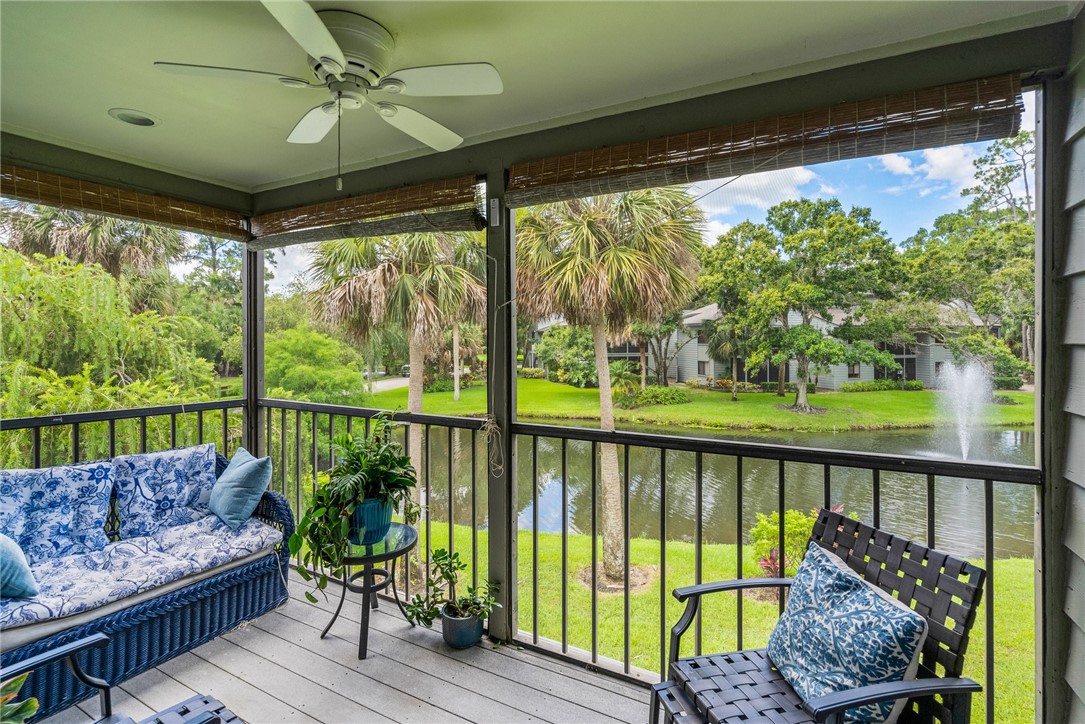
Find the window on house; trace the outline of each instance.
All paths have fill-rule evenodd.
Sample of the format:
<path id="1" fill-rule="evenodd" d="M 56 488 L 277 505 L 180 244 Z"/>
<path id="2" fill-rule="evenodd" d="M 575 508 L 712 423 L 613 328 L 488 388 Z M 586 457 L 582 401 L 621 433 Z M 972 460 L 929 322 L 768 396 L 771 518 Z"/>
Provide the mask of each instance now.
<path id="1" fill-rule="evenodd" d="M 700 376 L 707 376 L 709 372 L 708 371 L 708 362 L 704 361 L 698 361 L 697 366 L 697 374 Z"/>
<path id="2" fill-rule="evenodd" d="M 944 366 L 944 362 L 940 361 L 935 362 L 934 371 L 936 379 L 942 377 Z"/>
<path id="3" fill-rule="evenodd" d="M 704 332 L 699 332 L 697 336 L 697 340 L 698 344 L 708 344 L 708 335 Z"/>
<path id="4" fill-rule="evenodd" d="M 848 375 L 849 379 L 856 378 L 860 378 L 860 363 L 852 363 L 848 365 Z"/>

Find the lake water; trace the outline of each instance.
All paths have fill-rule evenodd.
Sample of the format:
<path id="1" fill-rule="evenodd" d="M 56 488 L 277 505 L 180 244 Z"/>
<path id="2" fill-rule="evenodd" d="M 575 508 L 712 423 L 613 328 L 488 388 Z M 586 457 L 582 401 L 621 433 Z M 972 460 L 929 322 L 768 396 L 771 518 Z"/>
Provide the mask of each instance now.
<path id="1" fill-rule="evenodd" d="M 707 543 L 733 543 L 756 522 L 756 513 L 772 513 L 778 506 L 778 463 L 744 458 L 742 476 L 743 511 L 737 511 L 737 461 L 733 456 L 703 455 L 702 494 L 703 540 Z M 959 459 L 956 436 L 943 429 L 831 433 L 716 434 L 721 438 L 810 447 L 821 447 Z M 936 546 L 956 555 L 977 558 L 983 555 L 984 500 L 983 482 L 941 477 L 936 480 L 935 513 Z M 995 552 L 997 557 L 1032 557 L 1035 487 L 996 482 L 994 492 Z M 881 478 L 881 526 L 919 542 L 926 539 L 926 476 L 883 471 Z M 658 538 L 660 531 L 660 452 L 654 449 L 630 448 L 630 526 L 633 537 Z M 696 485 L 694 452 L 667 452 L 666 539 L 692 541 L 695 535 Z M 562 525 L 561 440 L 539 438 L 538 479 L 539 531 L 560 533 Z M 570 532 L 591 532 L 591 491 L 590 442 L 567 442 L 568 507 L 566 511 Z M 1033 465 L 1034 434 L 1032 428 L 994 429 L 976 431 L 971 459 Z M 871 472 L 835 466 L 832 470 L 832 501 L 872 521 L 873 486 Z M 808 511 L 822 504 L 823 466 L 786 463 L 785 507 Z M 470 523 L 470 435 L 456 434 L 453 444 L 455 455 L 455 521 Z M 517 472 L 519 528 L 531 531 L 533 519 L 531 437 L 518 439 Z M 447 519 L 447 435 L 435 433 L 431 441 L 433 494 L 430 500 L 435 520 Z M 478 455 L 477 523 L 485 527 L 484 453 L 480 444 Z M 695 436 L 712 436 L 708 431 L 696 430 Z M 661 431 L 674 435 L 673 427 Z M 647 427 L 640 431 L 661 432 Z"/>

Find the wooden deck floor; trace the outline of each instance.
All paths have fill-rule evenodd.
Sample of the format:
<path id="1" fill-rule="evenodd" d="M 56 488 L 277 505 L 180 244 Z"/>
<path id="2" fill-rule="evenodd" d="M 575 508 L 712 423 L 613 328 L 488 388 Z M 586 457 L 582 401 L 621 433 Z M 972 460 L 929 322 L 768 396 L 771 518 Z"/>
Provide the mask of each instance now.
<path id="1" fill-rule="evenodd" d="M 247 722 L 391 722 L 646 722 L 648 690 L 516 647 L 483 645 L 459 652 L 445 647 L 438 630 L 411 629 L 392 603 L 383 603 L 371 618 L 368 659 L 356 659 L 361 596 L 348 593 L 342 614 L 325 640 L 319 640 L 319 633 L 330 618 L 338 590 L 315 605 L 304 600 L 301 581 L 291 581 L 291 600 L 284 606 L 243 627 L 126 682 L 114 689 L 114 710 L 139 720 L 198 693 L 216 696 Z M 48 724 L 85 724 L 99 717 L 96 698 L 48 719 Z"/>

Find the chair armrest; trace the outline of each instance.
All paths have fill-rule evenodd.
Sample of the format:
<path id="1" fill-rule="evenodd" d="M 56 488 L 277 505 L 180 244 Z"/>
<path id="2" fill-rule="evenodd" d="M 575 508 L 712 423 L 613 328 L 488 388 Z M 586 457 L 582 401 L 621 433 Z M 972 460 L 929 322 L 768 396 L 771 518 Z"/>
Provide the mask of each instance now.
<path id="1" fill-rule="evenodd" d="M 681 637 L 693 622 L 699 609 L 701 597 L 706 594 L 730 591 L 740 591 L 746 588 L 784 587 L 792 585 L 792 578 L 750 578 L 706 583 L 674 589 L 672 594 L 679 602 L 686 601 L 686 607 L 680 619 L 671 630 L 669 663 L 673 663 L 677 659 Z"/>
<path id="2" fill-rule="evenodd" d="M 711 593 L 741 590 L 747 588 L 776 587 L 790 586 L 794 580 L 790 578 L 748 578 L 699 584 L 675 589 L 672 594 L 680 603 L 692 597 L 697 597 Z"/>
<path id="3" fill-rule="evenodd" d="M 51 650 L 28 658 L 22 661 L 3 667 L 0 671 L 0 680 L 6 681 L 38 668 L 48 665 L 74 655 L 91 648 L 101 648 L 107 645 L 110 637 L 102 633 L 98 633 L 55 648 Z"/>
<path id="4" fill-rule="evenodd" d="M 824 722 L 831 716 L 852 708 L 892 700 L 940 694 L 969 694 L 982 691 L 982 686 L 973 680 L 964 678 L 925 678 L 912 680 L 888 682 L 864 686 L 849 690 L 831 693 L 805 702 L 802 708 L 818 722 Z"/>
<path id="5" fill-rule="evenodd" d="M 288 501 L 282 494 L 270 490 L 265 491 L 255 510 L 253 515 L 281 528 L 283 533 L 283 545 L 286 546 L 289 539 L 295 529 L 295 522 L 294 515 Z"/>

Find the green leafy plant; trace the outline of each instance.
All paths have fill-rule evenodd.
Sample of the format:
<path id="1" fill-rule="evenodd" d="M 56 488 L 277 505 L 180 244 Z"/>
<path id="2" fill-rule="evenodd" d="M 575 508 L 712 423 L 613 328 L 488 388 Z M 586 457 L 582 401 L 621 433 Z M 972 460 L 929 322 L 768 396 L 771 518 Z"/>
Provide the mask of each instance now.
<path id="1" fill-rule="evenodd" d="M 482 618 L 488 617 L 495 607 L 500 607 L 493 595 L 497 589 L 496 585 L 487 582 L 477 587 L 467 586 L 465 595 L 457 595 L 460 574 L 467 568 L 467 563 L 461 560 L 458 553 L 450 553 L 442 548 L 433 551 L 429 567 L 424 594 L 415 594 L 410 603 L 406 605 L 407 619 L 415 624 L 430 627 L 444 605 L 449 615 L 459 618 L 474 616 Z"/>
<path id="2" fill-rule="evenodd" d="M 679 388 L 654 386 L 648 386 L 636 395 L 638 405 L 673 405 L 689 403 L 690 399 L 689 395 L 686 391 Z"/>
<path id="3" fill-rule="evenodd" d="M 297 569 L 303 580 L 314 582 L 315 590 L 325 591 L 329 573 L 342 568 L 343 558 L 348 555 L 350 548 L 351 517 L 356 506 L 366 499 L 374 498 L 402 508 L 407 524 L 417 523 L 421 508 L 411 499 L 411 492 L 417 483 L 416 471 L 398 443 L 392 439 L 393 421 L 384 414 L 374 417 L 369 435 L 363 438 L 341 435 L 332 442 L 337 462 L 331 470 L 328 482 L 316 490 L 289 542 L 290 555 L 302 554 Z M 306 597 L 311 601 L 317 601 L 312 592 L 306 591 Z"/>
<path id="4" fill-rule="evenodd" d="M 517 369 L 517 375 L 522 378 L 527 379 L 543 379 L 545 376 L 545 370 L 541 368 L 526 368 Z"/>
<path id="5" fill-rule="evenodd" d="M 4 682 L 0 686 L 0 720 L 6 724 L 23 724 L 35 715 L 39 707 L 39 701 L 35 698 L 30 698 L 20 701 L 13 701 L 29 675 L 29 672 Z"/>
<path id="6" fill-rule="evenodd" d="M 847 383 L 842 383 L 839 387 L 839 392 L 851 392 L 896 391 L 921 391 L 925 388 L 922 380 L 898 380 L 882 379 L 876 380 Z"/>

